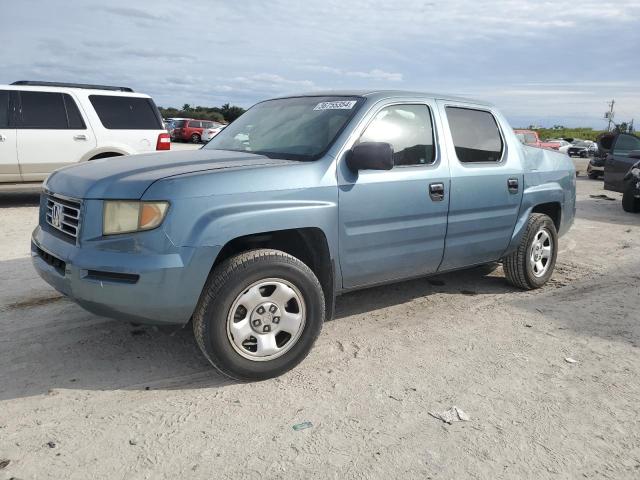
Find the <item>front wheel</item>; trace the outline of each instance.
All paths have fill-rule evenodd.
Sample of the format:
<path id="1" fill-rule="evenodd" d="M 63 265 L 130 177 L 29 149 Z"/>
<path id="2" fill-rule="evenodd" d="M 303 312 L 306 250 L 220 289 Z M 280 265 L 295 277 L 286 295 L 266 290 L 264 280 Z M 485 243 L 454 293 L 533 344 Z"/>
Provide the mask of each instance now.
<path id="1" fill-rule="evenodd" d="M 634 185 L 630 184 L 623 194 L 622 201 L 622 206 L 624 211 L 631 213 L 636 213 L 640 212 L 640 198 L 635 198 L 634 191 Z"/>
<path id="2" fill-rule="evenodd" d="M 549 280 L 553 272 L 556 262 L 558 243 L 557 231 L 553 222 L 549 216 L 538 213 L 532 213 L 529 217 L 526 229 L 517 250 L 504 258 L 503 266 L 507 281 L 517 287 L 526 290 L 540 288 Z"/>
<path id="3" fill-rule="evenodd" d="M 266 249 L 260 249 L 243 253 L 227 259 L 214 269 L 204 288 L 193 318 L 193 330 L 197 342 L 205 356 L 218 371 L 231 378 L 244 381 L 260 380 L 278 376 L 294 367 L 307 356 L 322 328 L 325 309 L 323 292 L 319 281 L 308 266 L 296 258 L 282 251 Z"/>
<path id="4" fill-rule="evenodd" d="M 192 144 L 193 143 L 200 143 L 201 139 L 200 135 L 194 133 L 191 137 Z"/>

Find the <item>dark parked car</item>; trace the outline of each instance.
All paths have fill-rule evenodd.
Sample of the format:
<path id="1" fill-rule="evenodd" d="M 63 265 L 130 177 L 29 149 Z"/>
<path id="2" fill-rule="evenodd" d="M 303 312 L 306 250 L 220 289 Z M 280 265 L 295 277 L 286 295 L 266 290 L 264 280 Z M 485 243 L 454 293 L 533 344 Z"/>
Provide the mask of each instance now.
<path id="1" fill-rule="evenodd" d="M 623 209 L 628 212 L 635 213 L 640 212 L 640 161 L 637 161 L 625 176 L 623 180 L 624 184 L 624 187 L 622 203 Z"/>
<path id="2" fill-rule="evenodd" d="M 597 151 L 597 147 L 593 144 L 584 142 L 578 142 L 572 146 L 568 148 L 567 153 L 570 157 L 577 157 L 586 158 L 593 155 Z"/>
<path id="3" fill-rule="evenodd" d="M 604 174 L 604 169 L 606 158 L 606 153 L 601 152 L 597 151 L 595 155 L 589 162 L 587 169 L 587 174 L 590 179 L 596 179 L 602 177 Z"/>
<path id="4" fill-rule="evenodd" d="M 638 212 L 640 208 L 639 204 L 640 192 L 640 138 L 632 134 L 623 133 L 619 134 L 607 134 L 598 139 L 599 149 L 607 154 L 604 163 L 604 189 L 623 193 L 623 207 L 625 211 Z"/>

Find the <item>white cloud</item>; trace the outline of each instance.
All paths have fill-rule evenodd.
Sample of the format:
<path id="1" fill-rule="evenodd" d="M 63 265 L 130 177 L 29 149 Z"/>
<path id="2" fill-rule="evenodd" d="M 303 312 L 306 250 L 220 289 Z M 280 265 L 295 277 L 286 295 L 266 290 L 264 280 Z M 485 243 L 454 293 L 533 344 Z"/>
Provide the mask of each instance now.
<path id="1" fill-rule="evenodd" d="M 403 77 L 402 73 L 394 73 L 388 72 L 378 69 L 374 69 L 367 72 L 353 71 L 355 72 L 347 72 L 346 75 L 350 76 L 363 78 L 376 80 L 395 81 L 402 81 Z"/>
<path id="2" fill-rule="evenodd" d="M 4 52 L 0 83 L 29 79 L 122 84 L 150 94 L 162 105 L 233 103 L 248 106 L 267 97 L 306 90 L 399 87 L 414 90 L 468 93 L 505 107 L 508 111 L 528 115 L 601 117 L 601 103 L 612 98 L 620 99 L 620 112 L 640 118 L 638 46 L 640 42 L 640 0 L 554 0 L 396 0 L 308 0 L 300 3 L 293 0 L 195 2 L 187 9 L 172 0 L 138 0 L 134 7 L 127 0 L 110 0 L 108 7 L 100 0 L 35 0 L 12 3 L 11 14 L 0 16 L 0 44 L 13 46 Z"/>

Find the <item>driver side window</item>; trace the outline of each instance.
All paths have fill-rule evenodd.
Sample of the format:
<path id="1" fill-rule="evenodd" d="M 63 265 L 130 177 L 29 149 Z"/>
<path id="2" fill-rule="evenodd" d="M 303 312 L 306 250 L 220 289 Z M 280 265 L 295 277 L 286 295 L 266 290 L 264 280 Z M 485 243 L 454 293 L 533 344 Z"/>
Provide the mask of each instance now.
<path id="1" fill-rule="evenodd" d="M 634 150 L 640 150 L 640 139 L 632 135 L 625 134 L 621 134 L 617 139 L 613 151 L 613 156 L 628 156 L 629 153 Z"/>
<path id="2" fill-rule="evenodd" d="M 384 142 L 392 145 L 394 153 L 394 162 L 395 166 L 404 165 L 421 165 L 432 164 L 435 160 L 434 137 L 432 122 L 429 108 L 425 105 L 396 105 L 387 107 L 378 112 L 359 139 L 359 143 L 366 142 Z"/>

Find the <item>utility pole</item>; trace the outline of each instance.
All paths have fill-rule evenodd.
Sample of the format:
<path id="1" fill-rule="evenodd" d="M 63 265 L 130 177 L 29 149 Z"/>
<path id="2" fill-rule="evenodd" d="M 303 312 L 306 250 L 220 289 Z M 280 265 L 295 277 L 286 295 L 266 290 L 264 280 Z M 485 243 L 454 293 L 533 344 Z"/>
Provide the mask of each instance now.
<path id="1" fill-rule="evenodd" d="M 609 107 L 609 111 L 605 113 L 605 118 L 608 119 L 608 126 L 607 131 L 611 131 L 611 125 L 615 114 L 614 111 L 615 100 L 613 98 L 612 100 L 609 104 L 608 102 Z"/>

